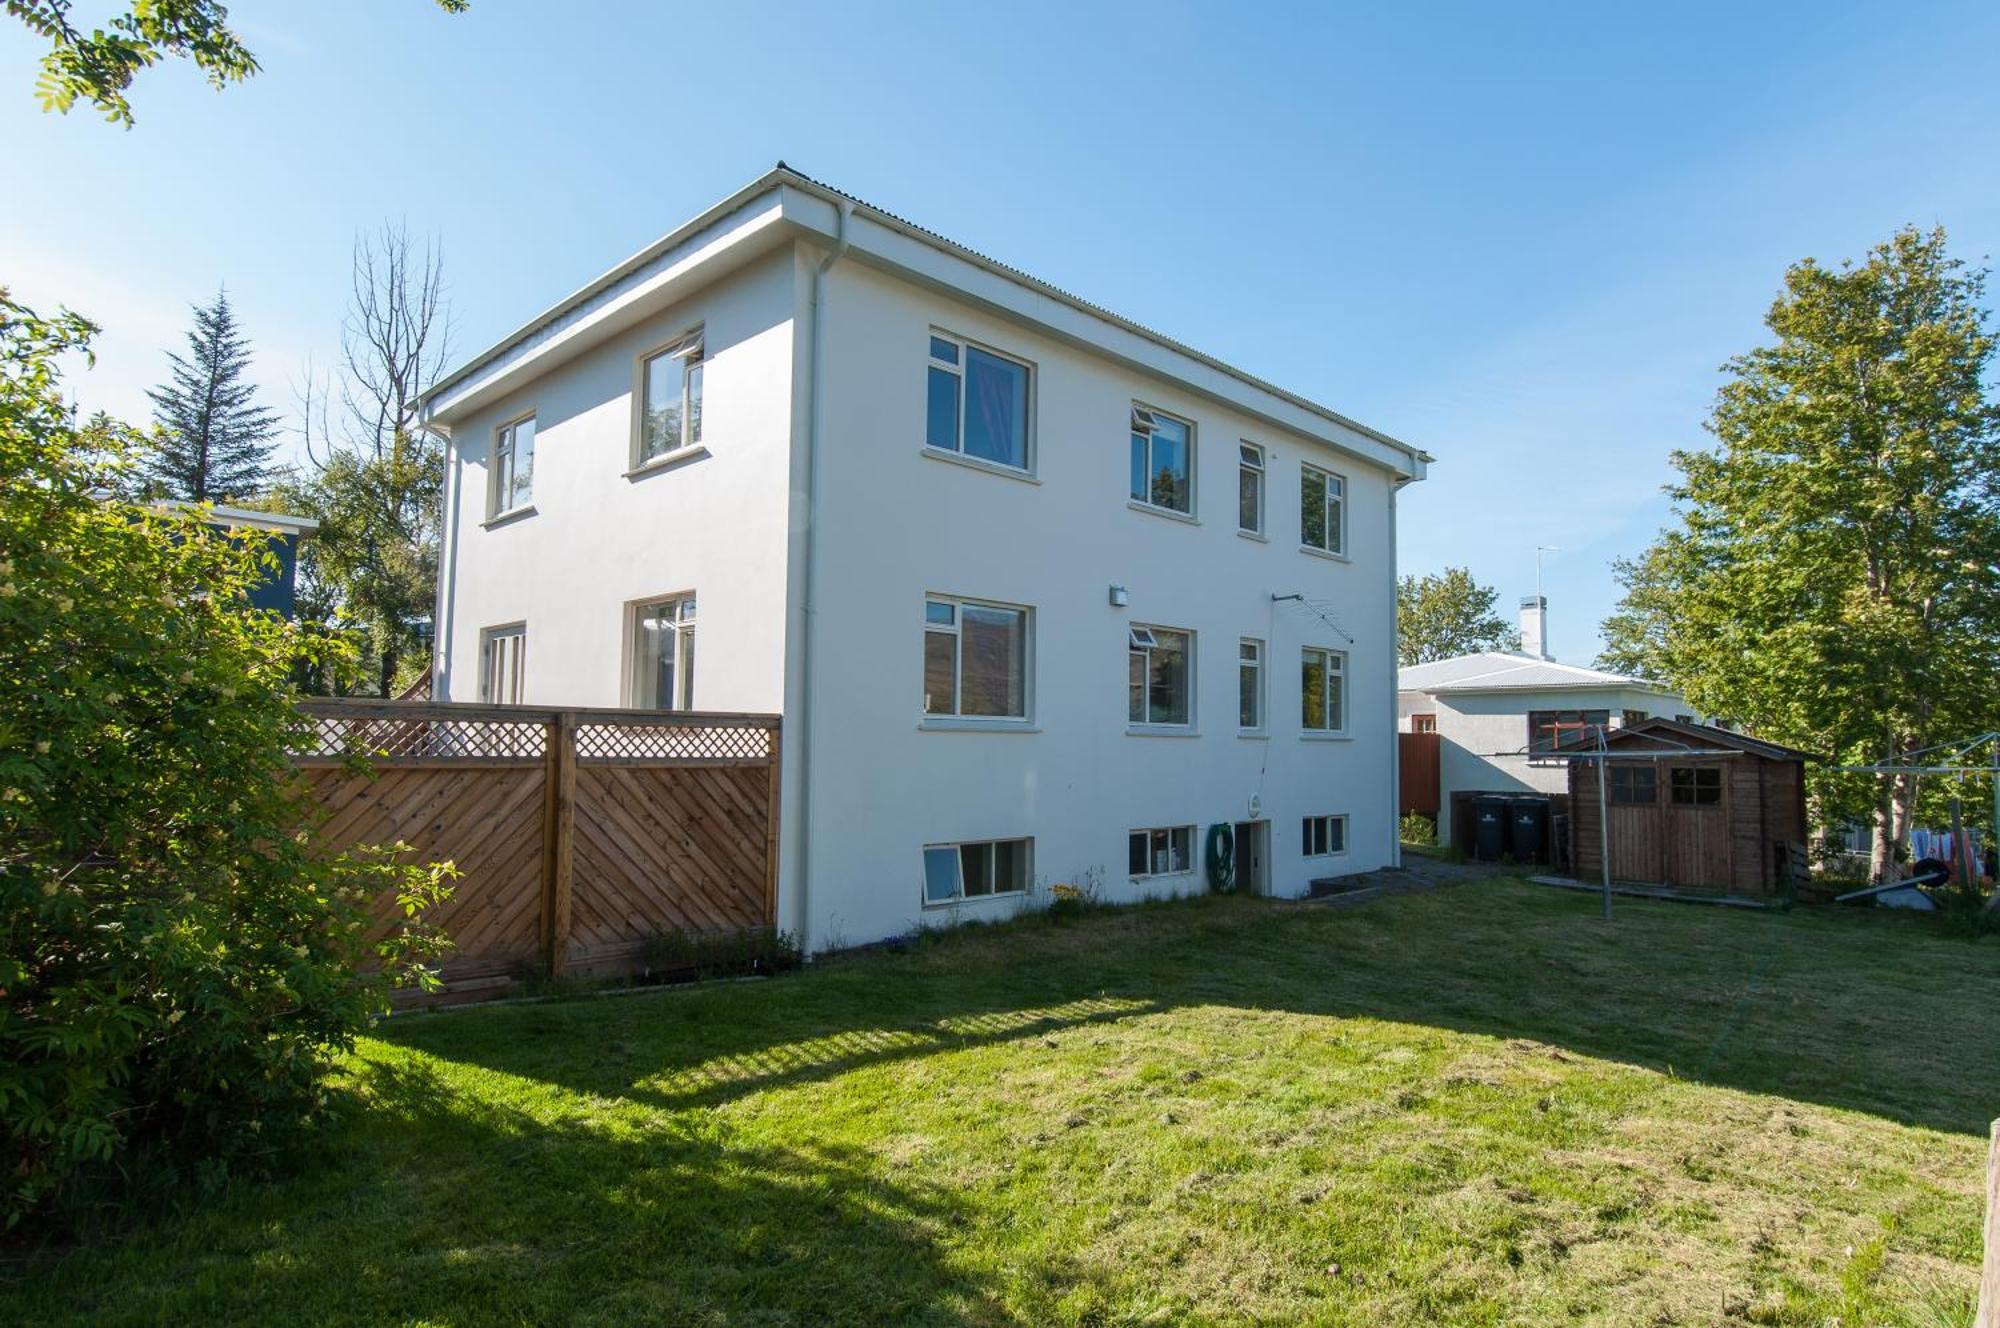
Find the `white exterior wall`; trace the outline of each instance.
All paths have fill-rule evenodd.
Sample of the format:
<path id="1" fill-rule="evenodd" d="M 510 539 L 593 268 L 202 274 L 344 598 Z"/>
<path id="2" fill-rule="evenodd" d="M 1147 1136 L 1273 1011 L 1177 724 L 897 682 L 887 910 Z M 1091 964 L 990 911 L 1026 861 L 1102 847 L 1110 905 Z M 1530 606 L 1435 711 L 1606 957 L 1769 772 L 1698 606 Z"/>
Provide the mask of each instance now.
<path id="1" fill-rule="evenodd" d="M 1005 916 L 1023 905 L 1019 896 L 977 900 L 940 910 L 922 906 L 921 848 L 928 843 L 1032 836 L 1034 875 L 1042 881 L 1072 881 L 1097 868 L 1111 900 L 1206 889 L 1199 853 L 1210 823 L 1248 819 L 1253 795 L 1270 823 L 1269 875 L 1274 894 L 1302 894 L 1311 878 L 1384 867 L 1394 854 L 1393 595 L 1389 473 L 850 259 L 828 274 L 825 313 L 825 434 L 819 441 L 821 618 L 815 654 L 810 935 L 815 946 L 857 942 L 962 918 Z M 1032 606 L 1030 732 L 933 731 L 922 726 L 922 627 L 927 592 Z M 1023 480 L 937 458 L 923 449 L 928 335 L 935 324 L 1033 363 L 1035 480 Z M 1127 728 L 1127 626 L 1135 622 L 1195 631 L 1194 736 L 1135 736 Z M 1196 421 L 1196 525 L 1128 507 L 1129 412 L 1135 399 Z M 1301 552 L 1298 541 L 1300 462 L 1309 458 L 1348 480 L 1348 562 Z M 1348 738 L 1300 737 L 1300 646 L 1346 649 Z M 1195 871 L 1134 881 L 1126 873 L 1128 830 L 1195 825 Z M 1266 641 L 1267 739 L 1240 737 L 1237 722 L 1237 645 L 1245 635 Z M 1238 439 L 1267 448 L 1267 543 L 1237 535 Z M 1301 818 L 1335 813 L 1349 816 L 1347 853 L 1310 859 L 1301 856 Z M 1327 601 L 1353 643 L 1296 604 L 1273 604 L 1273 594 Z M 1130 608 L 1109 607 L 1110 585 L 1128 587 Z"/>
<path id="2" fill-rule="evenodd" d="M 477 700 L 481 628 L 527 623 L 526 704 L 628 705 L 633 604 L 690 590 L 699 597 L 694 702 L 698 709 L 778 712 L 786 716 L 779 919 L 817 950 L 1022 908 L 1021 895 L 924 908 L 921 848 L 935 842 L 1032 837 L 1037 882 L 1074 880 L 1097 868 L 1109 900 L 1206 889 L 1200 858 L 1208 825 L 1250 819 L 1253 796 L 1269 824 L 1267 874 L 1273 893 L 1299 895 L 1311 879 L 1384 867 L 1395 855 L 1393 531 L 1390 472 L 1003 315 L 847 255 L 826 276 L 817 511 L 807 500 L 813 270 L 826 250 L 789 241 L 511 388 L 454 387 L 478 404 L 453 409 L 437 660 L 440 698 Z M 1031 605 L 1031 732 L 947 732 L 921 727 L 923 599 L 931 592 Z M 927 455 L 923 447 L 928 333 L 935 324 L 1033 363 L 1036 479 L 1011 478 Z M 638 357 L 699 324 L 705 335 L 704 443 L 709 455 L 630 477 Z M 1192 736 L 1134 736 L 1126 728 L 1126 628 L 1141 621 L 1196 633 Z M 1135 398 L 1196 422 L 1196 523 L 1131 510 L 1127 496 L 1129 409 Z M 537 418 L 533 514 L 486 525 L 489 456 L 497 426 L 532 409 Z M 1308 459 L 1347 478 L 1347 560 L 1304 553 L 1298 545 L 1300 463 Z M 1345 738 L 1300 736 L 1300 646 L 1346 650 Z M 1130 829 L 1193 825 L 1194 871 L 1135 881 L 1125 871 Z M 1268 542 L 1236 534 L 1238 440 L 1266 448 Z M 1265 739 L 1238 735 L 1237 644 L 1247 635 L 1265 641 Z M 1347 851 L 1308 859 L 1300 852 L 1303 816 L 1346 815 Z M 810 689 L 805 669 L 808 530 L 819 598 Z M 1271 600 L 1292 593 L 1323 604 L 1352 641 L 1298 603 Z M 537 344 L 559 345 L 584 319 L 567 315 Z M 1129 608 L 1109 607 L 1109 585 L 1128 587 Z"/>
<path id="3" fill-rule="evenodd" d="M 527 623 L 524 704 L 628 706 L 631 605 L 686 590 L 699 595 L 694 704 L 709 710 L 779 712 L 784 702 L 795 281 L 790 247 L 740 270 L 452 426 L 438 696 L 453 701 L 478 700 L 481 629 L 513 622 Z M 639 356 L 699 325 L 705 336 L 704 456 L 630 478 Z M 532 514 L 487 525 L 488 466 L 496 428 L 530 410 L 536 415 Z"/>
<path id="4" fill-rule="evenodd" d="M 1626 709 L 1645 712 L 1650 718 L 1688 712 L 1681 698 L 1645 688 L 1595 688 L 1432 693 L 1404 691 L 1398 694 L 1399 730 L 1410 731 L 1412 713 L 1434 713 L 1440 740 L 1440 838 L 1449 843 L 1451 796 L 1459 791 L 1567 794 L 1568 766 L 1554 761 L 1535 763 L 1521 753 L 1528 744 L 1527 716 L 1531 711 L 1607 709 L 1615 726 Z"/>

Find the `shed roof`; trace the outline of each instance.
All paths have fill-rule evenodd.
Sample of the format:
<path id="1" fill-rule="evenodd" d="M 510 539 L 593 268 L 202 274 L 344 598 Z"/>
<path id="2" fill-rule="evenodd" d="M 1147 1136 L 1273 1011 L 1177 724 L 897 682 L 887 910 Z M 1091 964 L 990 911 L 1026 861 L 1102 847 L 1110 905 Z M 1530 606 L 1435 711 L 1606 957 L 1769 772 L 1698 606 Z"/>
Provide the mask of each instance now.
<path id="1" fill-rule="evenodd" d="M 1610 730 L 1604 737 L 1604 744 L 1613 750 L 1625 747 L 1649 751 L 1671 750 L 1680 747 L 1707 752 L 1722 750 L 1735 751 L 1771 760 L 1801 762 L 1821 759 L 1813 754 L 1715 726 L 1655 717 Z M 1599 741 L 1593 734 L 1564 744 L 1559 750 L 1596 750 Z"/>

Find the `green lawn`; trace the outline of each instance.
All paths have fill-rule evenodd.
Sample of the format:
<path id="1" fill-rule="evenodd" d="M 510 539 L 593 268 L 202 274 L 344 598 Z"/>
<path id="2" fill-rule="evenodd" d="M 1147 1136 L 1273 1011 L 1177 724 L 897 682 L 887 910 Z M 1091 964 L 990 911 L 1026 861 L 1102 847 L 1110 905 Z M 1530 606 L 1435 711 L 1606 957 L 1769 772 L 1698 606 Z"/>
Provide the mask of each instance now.
<path id="1" fill-rule="evenodd" d="M 1608 927 L 1593 897 L 1491 881 L 1343 909 L 1213 899 L 966 933 L 773 981 L 408 1017 L 360 1049 L 347 1089 L 357 1100 L 324 1159 L 288 1183 L 245 1187 L 200 1217 L 150 1222 L 119 1242 L 16 1269 L 0 1291 L 0 1321 L 158 1323 L 1246 1323 L 1962 1324 L 1971 1316 L 1986 1121 L 2000 1106 L 2000 948 L 1940 938 L 1914 919 L 1820 909 L 1781 915 L 1622 900 Z"/>

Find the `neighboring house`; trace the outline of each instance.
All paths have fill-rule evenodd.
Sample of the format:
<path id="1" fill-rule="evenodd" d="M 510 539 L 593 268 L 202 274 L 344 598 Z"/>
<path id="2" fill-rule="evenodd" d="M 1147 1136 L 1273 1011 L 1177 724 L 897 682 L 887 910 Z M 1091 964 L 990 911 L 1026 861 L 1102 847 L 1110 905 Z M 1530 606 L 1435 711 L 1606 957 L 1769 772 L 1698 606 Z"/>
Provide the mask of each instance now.
<path id="1" fill-rule="evenodd" d="M 266 541 L 277 563 L 276 568 L 268 569 L 259 583 L 251 587 L 248 597 L 254 607 L 274 611 L 288 619 L 296 617 L 296 578 L 299 541 L 316 535 L 319 522 L 311 518 L 211 503 L 207 507 L 210 524 L 221 531 L 255 531 Z M 165 506 L 188 507 L 195 505 L 172 499 Z"/>
<path id="2" fill-rule="evenodd" d="M 1546 600 L 1528 596 L 1522 600 L 1522 652 L 1485 651 L 1400 669 L 1397 725 L 1402 733 L 1437 733 L 1439 774 L 1438 827 L 1441 842 L 1451 842 L 1452 795 L 1469 792 L 1567 794 L 1568 764 L 1540 755 L 1576 737 L 1652 717 L 1692 719 L 1687 702 L 1666 687 L 1641 679 L 1554 661 L 1546 652 Z"/>
<path id="3" fill-rule="evenodd" d="M 937 921 L 1010 915 L 1043 883 L 1096 881 L 1111 901 L 1200 890 L 1209 827 L 1242 825 L 1251 887 L 1296 896 L 1314 879 L 1394 862 L 1395 491 L 1425 473 L 1426 454 L 781 166 L 584 288 L 439 383 L 423 401 L 425 424 L 449 438 L 435 684 L 441 699 L 783 713 L 779 916 L 812 950 L 864 942 Z"/>

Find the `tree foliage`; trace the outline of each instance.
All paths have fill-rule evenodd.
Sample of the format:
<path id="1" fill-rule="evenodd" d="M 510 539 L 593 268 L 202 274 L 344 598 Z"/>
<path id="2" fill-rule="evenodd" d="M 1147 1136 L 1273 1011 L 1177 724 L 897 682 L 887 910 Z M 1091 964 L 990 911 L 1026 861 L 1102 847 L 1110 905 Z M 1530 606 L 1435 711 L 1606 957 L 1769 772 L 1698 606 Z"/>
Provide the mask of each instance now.
<path id="1" fill-rule="evenodd" d="M 1453 568 L 1434 574 L 1402 576 L 1398 585 L 1398 636 L 1399 664 L 1409 666 L 1485 650 L 1509 649 L 1519 644 L 1514 630 L 1493 609 L 1498 594 L 1493 588 L 1480 585 L 1466 568 Z"/>
<path id="2" fill-rule="evenodd" d="M 227 6 L 220 0 L 133 0 L 129 8 L 112 16 L 106 26 L 86 32 L 71 22 L 72 0 L 5 0 L 5 11 L 51 44 L 35 86 L 42 108 L 66 114 L 81 98 L 95 105 L 109 121 L 130 127 L 134 121 L 127 94 L 138 72 L 171 57 L 190 60 L 217 90 L 259 72 L 259 63 L 228 24 Z M 470 0 L 436 0 L 447 13 L 465 12 Z"/>
<path id="3" fill-rule="evenodd" d="M 195 308 L 187 358 L 170 352 L 171 382 L 150 392 L 158 429 L 144 466 L 152 488 L 163 496 L 198 502 L 252 496 L 266 487 L 268 459 L 278 432 L 278 415 L 253 404 L 255 386 L 242 378 L 251 358 L 248 346 L 239 331 L 225 291 L 219 291 L 212 305 Z"/>
<path id="4" fill-rule="evenodd" d="M 1759 734 L 1854 764 L 1902 760 L 1922 748 L 2000 726 L 2000 414 L 1984 388 L 1995 345 L 1983 303 L 1985 274 L 1949 257 L 1944 231 L 1905 228 L 1858 263 L 1831 269 L 1808 259 L 1792 267 L 1766 319 L 1775 341 L 1731 360 L 1708 427 L 1718 447 L 1674 454 L 1677 521 L 1643 557 L 1618 565 L 1626 595 L 1605 628 L 1607 664 L 1664 677 L 1704 711 L 1737 719 Z M 1907 776 L 1872 780 L 1821 773 L 1814 778 L 1824 815 L 1873 814 L 1878 875 L 1909 825 L 1917 785 Z"/>
<path id="5" fill-rule="evenodd" d="M 363 967 L 415 975 L 443 943 L 414 917 L 444 894 L 443 871 L 398 867 L 392 857 L 319 854 L 287 751 L 305 733 L 289 684 L 297 655 L 316 652 L 330 668 L 339 649 L 248 605 L 245 592 L 272 557 L 255 531 L 224 538 L 195 509 L 164 510 L 102 498 L 135 443 L 133 433 L 103 420 L 75 429 L 53 366 L 59 354 L 86 350 L 93 328 L 73 315 L 44 320 L 0 294 L 0 1143 L 7 1161 L 0 1215 L 7 1227 L 99 1186 L 209 1184 L 259 1160 L 326 1111 L 325 1073 L 382 1001 L 385 981 Z M 375 947 L 365 939 L 369 904 L 388 891 L 413 920 Z"/>

